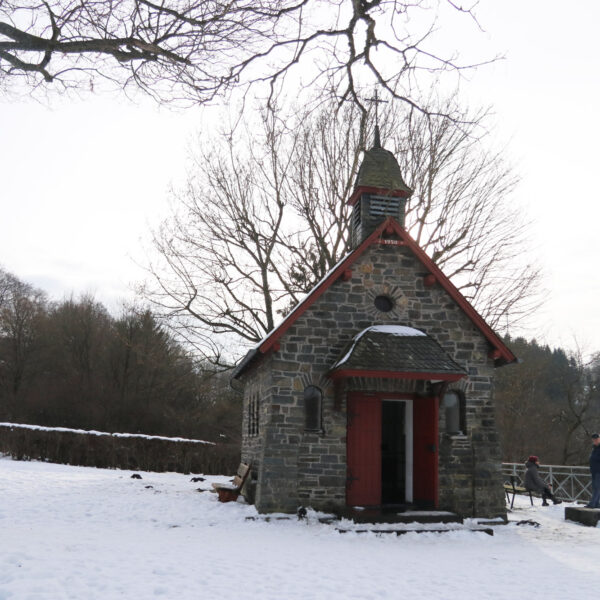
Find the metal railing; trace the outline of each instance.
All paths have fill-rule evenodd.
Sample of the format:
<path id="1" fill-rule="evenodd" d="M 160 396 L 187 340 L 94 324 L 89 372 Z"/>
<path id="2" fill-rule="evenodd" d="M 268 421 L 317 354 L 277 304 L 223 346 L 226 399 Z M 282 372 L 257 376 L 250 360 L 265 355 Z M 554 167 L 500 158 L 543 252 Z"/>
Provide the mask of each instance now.
<path id="1" fill-rule="evenodd" d="M 583 501 L 588 502 L 591 496 L 591 476 L 589 467 L 579 466 L 551 465 L 541 465 L 538 470 L 539 474 L 547 483 L 552 484 L 553 493 L 560 499 L 571 501 Z M 506 482 L 510 483 L 510 477 L 517 477 L 519 485 L 523 485 L 523 481 L 525 470 L 525 465 L 521 463 L 502 463 L 502 471 Z"/>

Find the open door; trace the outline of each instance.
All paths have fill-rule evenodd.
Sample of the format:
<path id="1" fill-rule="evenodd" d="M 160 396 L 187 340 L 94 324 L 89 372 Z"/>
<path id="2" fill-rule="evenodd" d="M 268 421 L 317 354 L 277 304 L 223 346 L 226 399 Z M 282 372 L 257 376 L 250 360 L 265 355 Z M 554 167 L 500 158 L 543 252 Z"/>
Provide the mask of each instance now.
<path id="1" fill-rule="evenodd" d="M 413 412 L 414 426 L 413 430 L 414 450 L 414 477 L 413 481 L 414 503 L 425 508 L 437 508 L 438 502 L 438 397 L 419 397 L 414 399 Z"/>
<path id="2" fill-rule="evenodd" d="M 438 397 L 418 397 L 399 399 L 390 398 L 390 394 L 380 395 L 368 395 L 360 393 L 351 393 L 348 398 L 347 445 L 347 469 L 346 498 L 348 506 L 379 506 L 383 504 L 400 504 L 411 501 L 423 508 L 437 508 L 438 502 Z"/>
<path id="3" fill-rule="evenodd" d="M 351 394 L 348 399 L 347 450 L 347 462 L 348 466 L 346 492 L 348 506 L 376 506 L 381 504 L 381 469 L 382 403 L 379 398 Z"/>
<path id="4" fill-rule="evenodd" d="M 382 496 L 381 501 L 383 505 L 402 505 L 411 504 L 413 500 L 413 435 L 412 398 L 407 397 L 391 399 L 385 395 L 382 399 L 382 438 L 381 451 L 382 473 Z"/>

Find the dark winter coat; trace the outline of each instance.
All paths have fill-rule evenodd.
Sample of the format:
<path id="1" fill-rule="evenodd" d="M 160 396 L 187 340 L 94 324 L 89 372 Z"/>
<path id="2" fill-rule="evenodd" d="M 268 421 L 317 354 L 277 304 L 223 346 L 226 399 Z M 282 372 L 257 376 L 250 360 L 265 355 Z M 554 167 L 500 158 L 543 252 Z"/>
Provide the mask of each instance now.
<path id="1" fill-rule="evenodd" d="M 548 488 L 548 486 L 538 473 L 538 467 L 536 463 L 528 461 L 526 464 L 526 470 L 524 480 L 524 486 L 527 490 L 539 492 L 541 493 L 544 489 Z"/>
<path id="2" fill-rule="evenodd" d="M 599 474 L 600 472 L 600 445 L 594 446 L 590 456 L 590 470 L 592 475 Z"/>

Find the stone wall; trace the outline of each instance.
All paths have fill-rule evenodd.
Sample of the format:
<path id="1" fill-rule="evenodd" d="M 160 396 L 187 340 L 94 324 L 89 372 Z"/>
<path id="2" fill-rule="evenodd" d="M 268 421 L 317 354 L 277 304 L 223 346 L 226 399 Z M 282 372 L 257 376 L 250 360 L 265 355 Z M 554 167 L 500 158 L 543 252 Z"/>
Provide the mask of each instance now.
<path id="1" fill-rule="evenodd" d="M 249 500 L 255 503 L 258 484 L 258 476 L 261 471 L 266 428 L 272 421 L 271 398 L 271 355 L 263 358 L 253 369 L 249 371 L 240 379 L 244 387 L 242 430 L 242 449 L 241 456 L 243 461 L 252 464 L 251 479 L 247 486 L 250 496 Z M 249 401 L 253 394 L 257 394 L 259 403 L 258 434 L 253 436 L 249 432 Z"/>
<path id="2" fill-rule="evenodd" d="M 302 315 L 280 340 L 280 349 L 271 356 L 263 358 L 258 370 L 251 371 L 251 386 L 259 379 L 265 404 L 271 404 L 271 413 L 265 415 L 264 430 L 258 438 L 265 443 L 258 483 L 257 506 L 260 511 L 295 511 L 300 504 L 326 510 L 344 505 L 346 469 L 346 407 L 344 390 L 336 390 L 326 375 L 331 366 L 354 336 L 366 327 L 379 324 L 401 324 L 421 329 L 437 341 L 470 375 L 461 384 L 466 396 L 466 438 L 452 439 L 441 432 L 439 462 L 440 488 L 440 506 L 466 515 L 495 516 L 506 513 L 500 469 L 500 455 L 492 397 L 493 362 L 488 357 L 488 343 L 479 331 L 439 285 L 426 287 L 423 280 L 427 272 L 406 247 L 371 246 L 352 266 L 352 278 L 347 281 L 338 280 Z M 323 391 L 323 430 L 319 433 L 304 431 L 303 389 L 310 384 L 319 386 Z M 379 386 L 406 386 L 407 382 L 351 381 L 345 383 L 346 389 L 369 389 Z M 377 311 L 372 300 L 382 293 L 394 300 L 394 309 L 387 313 Z M 257 446 L 258 440 L 244 440 L 244 456 Z M 269 383 L 264 372 L 268 363 L 272 374 Z"/>
<path id="3" fill-rule="evenodd" d="M 440 435 L 439 472 L 439 502 L 441 507 L 464 516 L 472 516 L 474 512 L 473 455 L 473 449 L 469 436 L 449 436 L 441 431 Z"/>

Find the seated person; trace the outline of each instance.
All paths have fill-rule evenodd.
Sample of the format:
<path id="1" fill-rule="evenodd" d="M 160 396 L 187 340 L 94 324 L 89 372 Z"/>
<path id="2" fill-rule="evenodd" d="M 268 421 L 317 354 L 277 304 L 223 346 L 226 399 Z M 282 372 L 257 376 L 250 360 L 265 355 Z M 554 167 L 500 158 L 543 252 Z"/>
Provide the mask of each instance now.
<path id="1" fill-rule="evenodd" d="M 543 501 L 542 506 L 548 506 L 547 499 L 551 499 L 554 504 L 559 504 L 563 501 L 555 498 L 551 491 L 551 487 L 542 479 L 538 473 L 539 459 L 536 455 L 530 455 L 526 463 L 526 471 L 524 481 L 524 487 L 529 491 L 533 491 L 541 493 Z"/>

